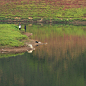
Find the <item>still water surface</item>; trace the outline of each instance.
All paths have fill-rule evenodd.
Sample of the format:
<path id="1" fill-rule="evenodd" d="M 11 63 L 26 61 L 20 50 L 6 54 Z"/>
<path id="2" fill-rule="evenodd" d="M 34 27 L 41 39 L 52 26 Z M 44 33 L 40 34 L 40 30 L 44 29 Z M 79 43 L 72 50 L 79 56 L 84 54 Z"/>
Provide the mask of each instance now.
<path id="1" fill-rule="evenodd" d="M 32 39 L 35 39 L 44 43 L 49 43 L 46 45 L 41 45 L 35 48 L 37 49 L 31 53 L 27 53 L 26 51 L 23 55 L 12 56 L 7 58 L 1 58 L 0 61 L 0 86 L 86 86 L 86 26 L 82 26 L 64 25 L 34 25 L 28 24 L 27 26 L 27 30 L 25 31 L 33 33 Z M 24 26 L 25 25 L 22 25 L 22 29 Z"/>

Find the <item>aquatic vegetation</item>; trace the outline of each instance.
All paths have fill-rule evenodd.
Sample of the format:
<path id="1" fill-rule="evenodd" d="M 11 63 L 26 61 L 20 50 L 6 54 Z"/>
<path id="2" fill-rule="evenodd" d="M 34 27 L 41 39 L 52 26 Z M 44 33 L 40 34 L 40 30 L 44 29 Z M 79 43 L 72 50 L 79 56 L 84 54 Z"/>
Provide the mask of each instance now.
<path id="1" fill-rule="evenodd" d="M 31 36 L 34 40 L 35 37 L 35 39 L 39 39 L 41 41 L 42 41 L 47 38 L 53 37 L 52 33 L 53 34 L 57 35 L 55 36 L 61 35 L 59 36 L 64 36 L 64 34 L 68 35 L 81 36 L 86 36 L 86 29 L 85 31 L 86 26 L 79 26 L 69 25 L 56 24 L 52 25 L 46 25 L 42 26 L 40 25 L 36 25 L 30 26 L 32 27 L 27 26 L 28 30 L 26 30 L 30 32 L 34 34 Z M 41 39 L 42 39 L 43 40 L 41 40 Z"/>
<path id="2" fill-rule="evenodd" d="M 85 77 L 84 73 L 86 69 L 85 64 L 86 66 L 86 38 L 83 38 L 86 37 L 85 32 L 86 34 L 86 26 L 79 26 L 67 25 L 63 25 L 59 24 L 61 25 L 45 25 L 43 26 L 39 25 L 35 25 L 27 27 L 28 29 L 28 31 L 33 33 L 34 37 L 37 36 L 37 38 L 41 40 L 44 38 L 45 39 L 43 40 L 48 42 L 48 44 L 46 47 L 45 45 L 37 47 L 36 51 L 32 52 L 34 53 L 28 54 L 27 52 L 22 55 L 14 56 L 13 55 L 11 56 L 14 58 L 1 58 L 0 60 L 0 71 L 1 77 L 2 77 L 0 81 L 2 82 L 1 85 L 2 86 L 5 84 L 9 86 L 10 84 L 13 85 L 28 86 L 33 86 L 37 85 L 44 86 L 50 85 L 48 86 L 60 86 L 58 85 L 67 86 L 75 86 L 73 85 L 80 86 L 84 86 L 85 84 L 86 77 Z M 9 55 L 3 54 L 5 55 L 0 55 L 0 58 L 1 56 L 4 57 L 8 56 L 10 57 L 11 55 Z M 17 26 L 13 25 L 14 29 L 17 30 Z M 0 25 L 2 29 L 3 26 Z M 65 34 L 64 35 L 64 36 L 61 35 Z M 35 82 L 37 83 L 32 83 Z M 83 36 L 84 34 L 84 37 Z M 47 83 L 44 83 L 45 82 Z"/>

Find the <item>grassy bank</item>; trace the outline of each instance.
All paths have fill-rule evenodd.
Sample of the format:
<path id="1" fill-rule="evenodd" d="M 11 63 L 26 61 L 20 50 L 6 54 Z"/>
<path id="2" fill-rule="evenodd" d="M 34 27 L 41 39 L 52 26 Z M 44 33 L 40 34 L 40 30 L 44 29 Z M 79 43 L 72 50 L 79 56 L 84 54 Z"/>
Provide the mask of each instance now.
<path id="1" fill-rule="evenodd" d="M 52 3 L 52 5 L 49 1 L 48 3 L 44 0 L 39 1 L 41 2 L 34 1 L 30 1 L 28 4 L 27 1 L 23 1 L 17 2 L 14 3 L 14 2 L 9 3 L 9 2 L 5 4 L 0 6 L 0 20 L 13 19 L 11 20 L 15 19 L 19 20 L 20 19 L 31 19 L 36 20 L 44 18 L 42 19 L 47 20 L 48 20 L 52 19 L 56 21 L 66 21 L 81 20 L 86 20 L 86 7 L 82 8 L 84 7 L 82 6 L 79 8 L 71 8 L 67 9 L 65 8 L 64 10 L 64 5 L 61 5 L 61 2 L 59 5 L 59 1 L 56 3 Z M 56 4 L 58 5 L 55 5 Z"/>
<path id="2" fill-rule="evenodd" d="M 0 58 L 3 58 L 14 57 L 18 55 L 23 55 L 25 53 L 17 53 L 13 54 L 12 52 L 12 54 L 6 53 L 7 54 L 3 53 L 5 54 L 1 53 L 3 54 L 0 53 Z"/>
<path id="3" fill-rule="evenodd" d="M 28 38 L 27 37 L 27 36 L 21 34 L 18 28 L 18 26 L 11 24 L 0 24 L 0 47 L 2 46 L 6 46 L 10 47 L 8 46 L 13 47 L 24 46 L 24 42 L 21 41 Z"/>

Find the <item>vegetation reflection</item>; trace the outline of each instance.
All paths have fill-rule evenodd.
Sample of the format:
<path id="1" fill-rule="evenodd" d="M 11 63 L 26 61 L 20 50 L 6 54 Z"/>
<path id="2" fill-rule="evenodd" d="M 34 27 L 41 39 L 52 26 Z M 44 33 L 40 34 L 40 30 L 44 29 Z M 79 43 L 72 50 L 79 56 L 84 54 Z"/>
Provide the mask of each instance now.
<path id="1" fill-rule="evenodd" d="M 9 86 L 85 86 L 86 84 L 86 73 L 85 75 L 86 69 L 86 34 L 85 36 L 86 31 L 86 29 L 85 31 L 86 26 L 82 26 L 62 25 L 58 25 L 50 26 L 52 25 L 38 26 L 34 25 L 30 27 L 28 27 L 28 31 L 33 33 L 32 39 L 37 39 L 43 42 L 48 42 L 48 44 L 47 45 L 43 45 L 36 47 L 36 50 L 32 52 L 34 53 L 29 54 L 26 52 L 25 54 L 16 56 L 14 59 L 14 57 L 8 58 L 1 58 L 0 61 L 0 85 L 2 86 L 6 86 L 6 84 Z"/>

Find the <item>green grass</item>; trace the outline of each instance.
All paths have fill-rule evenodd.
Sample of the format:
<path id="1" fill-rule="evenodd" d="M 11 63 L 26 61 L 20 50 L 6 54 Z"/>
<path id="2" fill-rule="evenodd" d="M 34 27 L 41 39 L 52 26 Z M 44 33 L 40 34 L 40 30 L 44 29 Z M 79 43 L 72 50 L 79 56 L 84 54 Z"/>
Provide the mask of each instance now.
<path id="1" fill-rule="evenodd" d="M 24 2 L 22 1 L 20 5 L 18 4 L 16 4 L 16 5 L 12 3 L 12 4 L 7 3 L 7 4 L 2 6 L 0 10 L 1 11 L 0 14 L 1 19 L 10 18 L 12 19 L 16 17 L 20 17 L 21 19 L 24 18 L 33 17 L 33 19 L 45 18 L 48 19 L 50 18 L 55 19 L 59 19 L 59 20 L 56 20 L 58 21 L 60 20 L 61 21 L 78 20 L 76 19 L 81 20 L 83 20 L 82 16 L 83 17 L 85 17 L 86 15 L 86 8 L 74 8 L 63 10 L 64 6 L 54 6 L 47 4 L 44 2 L 40 2 L 40 4 L 34 3 L 36 2 L 32 2 L 29 4 L 23 4 Z M 84 19 L 85 21 L 86 19 L 86 18 L 84 18 Z M 63 18 L 61 19 L 59 18 Z M 73 19 L 70 19 L 71 18 Z"/>
<path id="2" fill-rule="evenodd" d="M 0 46 L 13 46 L 11 47 L 17 46 L 15 47 L 20 46 L 24 46 L 24 43 L 19 40 L 27 39 L 27 37 L 26 36 L 21 34 L 18 29 L 18 26 L 17 26 L 13 24 L 0 24 Z"/>

